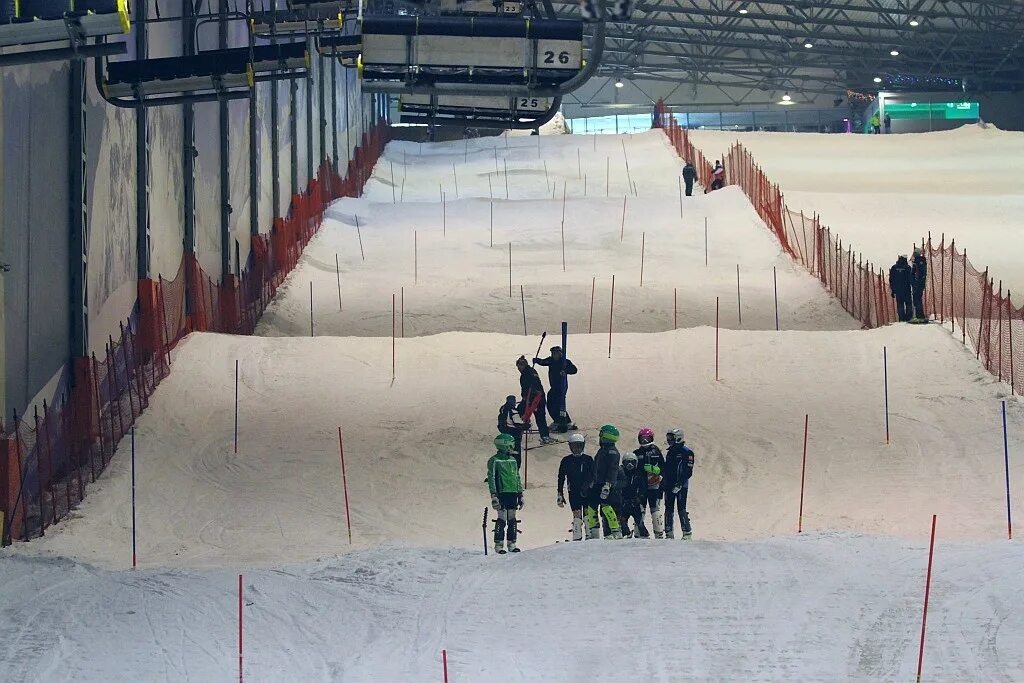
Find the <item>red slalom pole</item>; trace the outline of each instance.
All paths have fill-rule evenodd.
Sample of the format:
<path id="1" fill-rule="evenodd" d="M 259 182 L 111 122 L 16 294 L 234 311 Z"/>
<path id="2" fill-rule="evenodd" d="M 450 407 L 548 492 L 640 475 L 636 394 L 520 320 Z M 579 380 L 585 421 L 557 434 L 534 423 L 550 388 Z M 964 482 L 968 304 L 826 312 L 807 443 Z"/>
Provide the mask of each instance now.
<path id="1" fill-rule="evenodd" d="M 343 446 L 343 436 L 341 426 L 338 430 L 340 459 L 342 472 L 346 520 L 349 544 L 352 545 L 352 531 L 350 511 L 346 469 Z"/>
<path id="2" fill-rule="evenodd" d="M 804 497 L 807 451 L 808 433 L 809 415 L 805 415 L 805 424 L 803 444 L 803 453 L 801 473 L 800 496 L 798 526 L 798 533 L 802 533 L 802 524 Z"/>
<path id="3" fill-rule="evenodd" d="M 926 580 L 926 584 L 921 633 L 916 681 L 920 683 L 922 674 L 924 649 L 927 617 L 930 593 L 930 584 L 932 572 L 935 537 L 937 516 L 933 514 L 932 518 L 929 551 Z"/>
<path id="4" fill-rule="evenodd" d="M 448 673 L 447 656 L 446 649 L 443 649 L 442 652 L 443 676 L 444 683 L 448 683 L 449 679 L 448 677 Z"/>
<path id="5" fill-rule="evenodd" d="M 238 663 L 239 683 L 243 682 L 243 575 L 239 573 L 238 578 Z"/>

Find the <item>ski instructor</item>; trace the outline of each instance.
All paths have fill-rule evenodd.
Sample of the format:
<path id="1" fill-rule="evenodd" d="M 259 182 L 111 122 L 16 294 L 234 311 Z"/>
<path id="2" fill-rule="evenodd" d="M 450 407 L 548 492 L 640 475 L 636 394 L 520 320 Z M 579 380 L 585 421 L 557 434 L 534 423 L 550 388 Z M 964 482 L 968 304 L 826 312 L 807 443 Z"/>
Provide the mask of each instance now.
<path id="1" fill-rule="evenodd" d="M 576 375 L 578 370 L 575 365 L 565 357 L 563 350 L 560 346 L 553 346 L 550 350 L 551 355 L 547 358 L 533 358 L 534 363 L 548 368 L 549 388 L 547 395 L 547 407 L 553 423 L 552 431 L 563 433 L 576 428 L 567 412 L 566 403 L 566 397 L 568 385 L 568 375 Z"/>
<path id="2" fill-rule="evenodd" d="M 555 442 L 551 439 L 545 413 L 546 405 L 543 385 L 537 372 L 529 363 L 524 356 L 520 356 L 515 363 L 520 373 L 520 383 L 524 408 L 523 419 L 524 423 L 528 424 L 531 416 L 535 418 L 542 445 Z"/>

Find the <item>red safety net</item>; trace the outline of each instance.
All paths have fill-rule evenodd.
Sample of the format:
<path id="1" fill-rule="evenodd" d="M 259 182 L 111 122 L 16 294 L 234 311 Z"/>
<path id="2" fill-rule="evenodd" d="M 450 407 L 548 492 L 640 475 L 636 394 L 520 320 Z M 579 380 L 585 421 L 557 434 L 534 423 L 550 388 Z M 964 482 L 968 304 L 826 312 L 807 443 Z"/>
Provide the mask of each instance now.
<path id="1" fill-rule="evenodd" d="M 789 209 L 778 185 L 769 181 L 748 150 L 737 142 L 723 158 L 728 182 L 742 189 L 761 218 L 778 239 L 783 249 L 820 281 L 848 312 L 868 329 L 897 322 L 896 306 L 890 293 L 887 271 L 869 261 L 822 224 L 820 217 Z M 965 252 L 957 251 L 954 239 L 947 246 L 944 234 L 936 247 L 930 234 L 918 244 L 929 263 L 923 303 L 930 319 L 946 324 L 975 350 L 977 358 L 1000 380 L 1009 382 L 1013 393 L 1024 393 L 1024 381 L 1018 383 L 1015 368 L 1019 368 L 1024 354 L 1024 309 L 1013 306 L 1009 292 L 986 271 L 980 271 L 971 264 Z M 697 166 L 701 183 L 707 187 L 711 167 L 704 155 L 689 141 L 688 130 L 680 126 L 662 100 L 654 108 L 653 127 L 662 129 L 679 155 Z"/>
<path id="2" fill-rule="evenodd" d="M 174 278 L 139 281 L 138 312 L 119 331 L 119 339 L 109 338 L 103 354 L 73 360 L 71 388 L 50 405 L 45 402 L 29 416 L 17 416 L 0 436 L 0 509 L 3 513 L 2 544 L 43 536 L 47 527 L 67 515 L 85 496 L 88 488 L 104 470 L 121 439 L 128 434 L 160 381 L 170 372 L 170 350 L 192 330 L 252 335 L 259 318 L 321 224 L 326 206 L 339 197 L 359 195 L 388 139 L 390 129 L 382 124 L 364 135 L 342 179 L 328 161 L 323 162 L 305 192 L 292 197 L 287 216 L 275 219 L 270 235 L 252 236 L 250 264 L 240 279 L 228 274 L 219 285 L 204 272 L 194 254 L 186 254 Z"/>

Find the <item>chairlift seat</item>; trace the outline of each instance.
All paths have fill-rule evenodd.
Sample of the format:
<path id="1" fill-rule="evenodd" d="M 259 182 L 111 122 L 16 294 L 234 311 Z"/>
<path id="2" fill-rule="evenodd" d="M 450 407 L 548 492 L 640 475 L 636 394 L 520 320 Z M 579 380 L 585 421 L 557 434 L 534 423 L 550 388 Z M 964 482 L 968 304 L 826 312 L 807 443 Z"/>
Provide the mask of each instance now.
<path id="1" fill-rule="evenodd" d="M 80 0 L 76 3 L 65 0 L 23 0 L 0 4 L 0 47 L 68 40 L 81 40 L 87 38 L 129 33 L 130 29 L 130 19 L 127 0 Z"/>
<path id="2" fill-rule="evenodd" d="M 322 3 L 296 9 L 254 12 L 250 14 L 250 26 L 253 33 L 261 37 L 305 35 L 309 33 L 334 32 L 339 31 L 343 28 L 345 3 L 337 2 L 333 3 Z"/>

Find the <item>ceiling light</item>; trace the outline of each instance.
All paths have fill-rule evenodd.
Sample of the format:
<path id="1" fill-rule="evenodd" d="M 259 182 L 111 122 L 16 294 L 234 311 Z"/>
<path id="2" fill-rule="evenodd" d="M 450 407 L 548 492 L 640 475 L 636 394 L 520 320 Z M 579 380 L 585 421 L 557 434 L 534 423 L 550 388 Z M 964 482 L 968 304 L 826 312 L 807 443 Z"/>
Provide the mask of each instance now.
<path id="1" fill-rule="evenodd" d="M 740 9 L 739 10 L 739 14 L 744 15 L 748 13 L 748 11 L 746 8 L 742 8 Z"/>
<path id="2" fill-rule="evenodd" d="M 805 48 L 809 49 L 813 48 L 813 44 L 810 42 L 806 42 L 804 45 Z"/>
<path id="3" fill-rule="evenodd" d="M 916 27 L 920 25 L 919 21 L 915 19 L 911 19 L 908 24 L 912 27 Z"/>
<path id="4" fill-rule="evenodd" d="M 891 50 L 889 54 L 892 56 L 899 56 L 900 52 L 898 50 L 894 49 L 892 50 Z"/>
<path id="5" fill-rule="evenodd" d="M 615 85 L 616 88 L 620 88 L 624 87 L 624 83 L 620 80 L 617 80 L 614 85 Z"/>
<path id="6" fill-rule="evenodd" d="M 793 105 L 796 103 L 791 100 L 782 100 L 778 102 L 779 105 L 788 106 Z"/>
<path id="7" fill-rule="evenodd" d="M 882 78 L 878 77 L 874 77 L 873 80 L 874 83 L 880 83 L 882 82 Z"/>
<path id="8" fill-rule="evenodd" d="M 783 95 L 782 100 L 787 102 L 792 100 L 791 96 L 788 93 Z"/>

